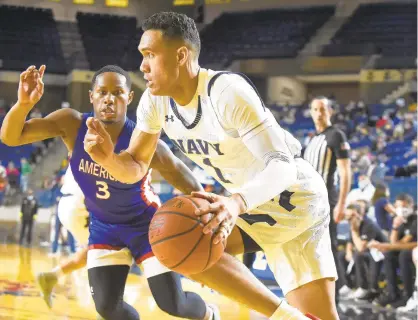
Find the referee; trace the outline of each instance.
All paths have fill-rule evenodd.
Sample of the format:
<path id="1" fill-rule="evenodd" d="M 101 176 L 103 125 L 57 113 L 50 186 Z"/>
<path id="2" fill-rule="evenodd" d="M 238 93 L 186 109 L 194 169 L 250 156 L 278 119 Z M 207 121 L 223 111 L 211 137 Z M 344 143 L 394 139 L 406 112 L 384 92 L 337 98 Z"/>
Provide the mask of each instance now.
<path id="1" fill-rule="evenodd" d="M 316 134 L 311 140 L 304 151 L 303 156 L 322 176 L 327 186 L 330 209 L 332 216 L 330 223 L 330 233 L 333 253 L 337 266 L 337 223 L 344 219 L 344 212 L 346 204 L 346 198 L 351 186 L 351 162 L 349 154 L 350 147 L 345 134 L 340 130 L 331 124 L 332 108 L 332 103 L 327 97 L 318 97 L 312 100 L 310 107 L 310 112 L 316 128 Z M 338 302 L 338 284 L 336 290 L 336 298 Z"/>

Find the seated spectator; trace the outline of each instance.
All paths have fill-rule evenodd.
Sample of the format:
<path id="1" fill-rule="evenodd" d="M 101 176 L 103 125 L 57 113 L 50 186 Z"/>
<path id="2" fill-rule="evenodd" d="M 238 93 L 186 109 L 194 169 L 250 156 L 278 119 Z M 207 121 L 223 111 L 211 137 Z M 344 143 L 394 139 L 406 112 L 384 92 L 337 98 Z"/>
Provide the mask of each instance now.
<path id="1" fill-rule="evenodd" d="M 403 139 L 409 141 L 407 140 L 411 140 L 415 138 L 417 134 L 416 127 L 415 129 L 413 122 L 410 120 L 406 120 L 404 126 L 404 130 Z"/>
<path id="2" fill-rule="evenodd" d="M 39 109 L 35 107 L 30 113 L 29 118 L 31 119 L 38 118 L 42 118 L 42 114 Z"/>
<path id="3" fill-rule="evenodd" d="M 370 178 L 365 174 L 363 174 L 359 176 L 358 187 L 359 188 L 353 189 L 351 190 L 347 196 L 346 203 L 349 204 L 353 203 L 359 200 L 366 200 L 370 204 L 375 191 L 375 188 L 371 182 Z"/>
<path id="4" fill-rule="evenodd" d="M 2 205 L 4 197 L 5 192 L 7 187 L 7 182 L 8 184 L 6 169 L 2 164 L 0 160 L 0 205 Z"/>
<path id="5" fill-rule="evenodd" d="M 19 176 L 20 174 L 18 169 L 17 169 L 12 161 L 11 160 L 8 164 L 6 171 L 7 176 L 9 185 L 12 192 L 18 189 L 19 189 Z"/>
<path id="6" fill-rule="evenodd" d="M 404 307 L 397 308 L 397 312 L 402 313 L 408 312 L 412 312 L 417 313 L 418 305 L 418 294 L 417 290 L 418 282 L 418 277 L 416 277 L 415 282 L 415 289 L 413 294 Z M 418 259 L 418 248 L 416 247 L 415 247 L 412 252 L 413 262 L 415 266 L 415 270 L 417 269 Z"/>
<path id="7" fill-rule="evenodd" d="M 397 196 L 395 205 L 396 209 L 396 217 L 393 221 L 392 229 L 390 235 L 390 243 L 383 243 L 379 241 L 373 241 L 369 244 L 369 248 L 375 248 L 384 253 L 385 257 L 384 262 L 384 269 L 387 281 L 387 290 L 374 300 L 374 304 L 387 307 L 396 308 L 404 306 L 412 295 L 414 290 L 414 265 L 412 261 L 412 251 L 417 245 L 417 215 L 414 209 L 414 200 L 409 194 L 401 194 Z M 397 285 L 397 269 L 398 265 L 400 270 L 400 275 L 404 289 L 400 290 Z"/>
<path id="8" fill-rule="evenodd" d="M 396 213 L 395 207 L 390 203 L 388 199 L 390 194 L 387 185 L 383 184 L 376 185 L 376 189 L 372 199 L 372 203 L 374 207 L 374 212 L 377 223 L 381 229 L 385 231 L 387 236 L 389 236 L 389 232 L 391 231 L 393 219 Z"/>
<path id="9" fill-rule="evenodd" d="M 380 158 L 375 155 L 371 155 L 371 165 L 367 172 L 367 174 L 370 178 L 371 181 L 374 186 L 384 183 L 385 178 L 386 174 L 389 170 L 384 161 L 381 161 Z"/>
<path id="10" fill-rule="evenodd" d="M 378 296 L 378 280 L 381 268 L 382 261 L 372 254 L 368 248 L 368 244 L 372 241 L 387 242 L 387 237 L 383 234 L 382 230 L 365 215 L 364 209 L 358 204 L 352 204 L 347 207 L 346 217 L 350 224 L 350 229 L 351 239 L 349 244 L 347 244 L 346 252 L 340 252 L 338 259 L 338 263 L 339 273 L 343 286 L 340 290 L 340 294 L 356 299 L 365 300 L 371 300 Z M 355 275 L 355 287 L 357 288 L 353 293 L 349 287 L 350 282 L 346 270 L 351 260 L 351 265 L 354 261 Z"/>

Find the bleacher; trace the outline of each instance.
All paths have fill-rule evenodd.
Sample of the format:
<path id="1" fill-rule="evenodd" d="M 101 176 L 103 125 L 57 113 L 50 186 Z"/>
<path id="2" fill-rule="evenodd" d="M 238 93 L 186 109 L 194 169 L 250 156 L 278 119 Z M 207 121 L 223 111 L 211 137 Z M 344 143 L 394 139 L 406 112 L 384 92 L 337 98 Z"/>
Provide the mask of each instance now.
<path id="1" fill-rule="evenodd" d="M 39 65 L 44 64 L 48 65 L 48 72 L 61 74 L 67 72 L 67 70 L 62 51 L 57 26 L 52 13 L 52 10 L 46 9 L 12 6 L 0 6 L 0 58 L 3 62 L 1 68 L 7 68 L 7 70 L 13 70 L 22 71 L 32 64 L 39 66 Z"/>
<path id="2" fill-rule="evenodd" d="M 391 57 L 399 57 L 396 68 L 403 68 L 414 67 L 417 54 L 417 21 L 416 17 L 417 7 L 416 3 L 385 3 L 367 4 L 361 5 L 345 24 L 341 28 L 336 34 L 329 45 L 325 46 L 322 53 L 323 56 L 355 56 L 369 54 L 373 52 L 379 53 L 384 57 L 377 66 L 383 68 L 394 61 Z"/>
<path id="3" fill-rule="evenodd" d="M 244 13 L 225 13 L 218 18 L 201 32 L 202 47 L 201 60 L 203 66 L 209 66 L 215 63 L 224 66 L 232 59 L 267 58 L 284 58 L 295 57 L 300 49 L 304 46 L 317 29 L 323 25 L 331 16 L 334 12 L 334 7 L 328 6 L 319 7 L 283 10 L 279 9 Z"/>
<path id="4" fill-rule="evenodd" d="M 118 65 L 127 70 L 134 70 L 138 69 L 141 62 L 141 57 L 137 49 L 141 34 L 136 26 L 137 22 L 136 18 L 111 15 L 83 13 L 78 12 L 76 16 L 79 28 L 89 64 L 91 69 L 95 70 L 99 69 L 105 65 L 112 64 Z"/>

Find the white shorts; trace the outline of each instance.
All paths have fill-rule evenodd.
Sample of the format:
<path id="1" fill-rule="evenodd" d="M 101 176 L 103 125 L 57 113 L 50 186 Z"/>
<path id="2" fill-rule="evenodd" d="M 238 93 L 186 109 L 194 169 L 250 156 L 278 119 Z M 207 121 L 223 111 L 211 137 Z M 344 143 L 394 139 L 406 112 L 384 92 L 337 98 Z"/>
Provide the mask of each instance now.
<path id="1" fill-rule="evenodd" d="M 135 261 L 132 256 L 130 251 L 127 247 L 119 250 L 107 249 L 92 249 L 88 251 L 87 262 L 87 268 L 89 269 L 97 267 L 109 266 L 118 265 L 126 265 L 131 266 Z M 148 278 L 161 274 L 172 271 L 166 267 L 162 265 L 156 257 L 152 255 L 141 262 L 142 268 L 144 272 L 145 277 Z"/>
<path id="2" fill-rule="evenodd" d="M 61 198 L 58 204 L 58 215 L 61 222 L 64 227 L 73 235 L 77 242 L 81 245 L 88 245 L 89 232 L 87 224 L 89 214 L 84 204 L 84 197 L 75 195 L 65 196 Z"/>
<path id="3" fill-rule="evenodd" d="M 327 278 L 337 279 L 337 272 L 333 256 L 329 231 L 330 209 L 327 190 L 322 178 L 309 163 L 302 159 L 297 159 L 298 173 L 298 183 L 290 188 L 284 195 L 250 212 L 251 222 L 241 218 L 237 219 L 237 225 L 255 241 L 263 250 L 269 265 L 279 285 L 285 294 L 303 285 L 318 279 Z M 254 222 L 254 218 L 261 220 Z"/>

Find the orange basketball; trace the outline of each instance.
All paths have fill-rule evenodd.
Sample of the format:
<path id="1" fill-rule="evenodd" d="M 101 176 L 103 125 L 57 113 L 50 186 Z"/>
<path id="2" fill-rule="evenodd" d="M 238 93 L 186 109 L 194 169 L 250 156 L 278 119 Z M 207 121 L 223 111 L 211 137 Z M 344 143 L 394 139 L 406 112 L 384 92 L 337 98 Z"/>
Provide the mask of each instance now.
<path id="1" fill-rule="evenodd" d="M 224 243 L 221 242 L 217 244 L 213 244 L 213 232 L 206 234 L 203 233 L 203 226 L 210 220 L 212 215 L 210 214 L 199 217 L 194 213 L 197 208 L 203 208 L 208 206 L 209 202 L 203 199 L 187 196 L 179 196 L 168 201 L 161 206 L 155 214 L 151 222 L 149 230 L 149 240 L 154 254 L 162 264 L 174 271 L 185 275 L 199 273 L 211 267 L 218 261 L 225 249 Z"/>

